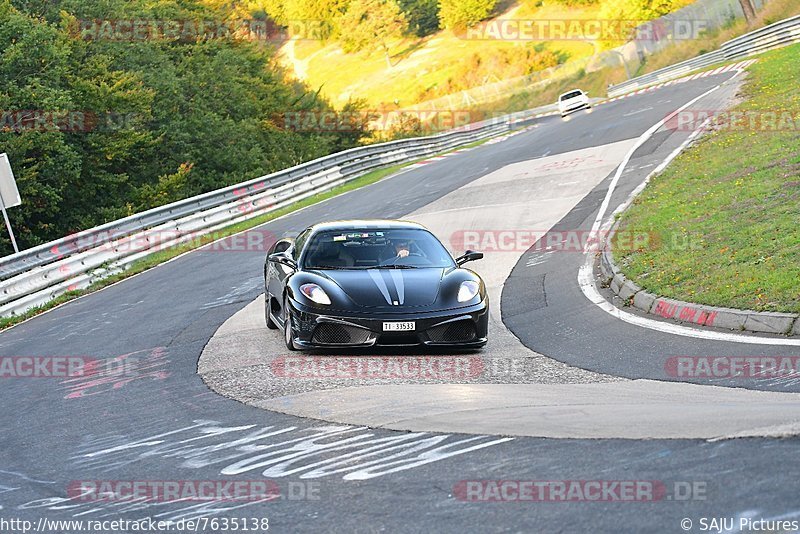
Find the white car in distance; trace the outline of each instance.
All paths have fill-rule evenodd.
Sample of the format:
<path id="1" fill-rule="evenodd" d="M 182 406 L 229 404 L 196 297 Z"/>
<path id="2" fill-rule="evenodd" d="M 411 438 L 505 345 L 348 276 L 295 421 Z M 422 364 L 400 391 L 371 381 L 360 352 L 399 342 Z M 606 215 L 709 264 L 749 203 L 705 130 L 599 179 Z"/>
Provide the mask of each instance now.
<path id="1" fill-rule="evenodd" d="M 558 101 L 558 107 L 562 118 L 566 117 L 570 114 L 583 109 L 591 110 L 591 106 L 588 95 L 583 91 L 579 89 L 574 89 L 560 95 Z"/>

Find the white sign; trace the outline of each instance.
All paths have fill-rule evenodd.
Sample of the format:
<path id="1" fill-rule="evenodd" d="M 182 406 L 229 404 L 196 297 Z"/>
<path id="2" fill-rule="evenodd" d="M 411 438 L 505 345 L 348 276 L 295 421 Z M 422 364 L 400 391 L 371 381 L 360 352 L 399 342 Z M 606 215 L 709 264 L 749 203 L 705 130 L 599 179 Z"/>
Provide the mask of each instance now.
<path id="1" fill-rule="evenodd" d="M 0 155 L 0 196 L 4 208 L 8 208 L 17 206 L 21 204 L 21 200 L 12 170 L 6 152 Z"/>

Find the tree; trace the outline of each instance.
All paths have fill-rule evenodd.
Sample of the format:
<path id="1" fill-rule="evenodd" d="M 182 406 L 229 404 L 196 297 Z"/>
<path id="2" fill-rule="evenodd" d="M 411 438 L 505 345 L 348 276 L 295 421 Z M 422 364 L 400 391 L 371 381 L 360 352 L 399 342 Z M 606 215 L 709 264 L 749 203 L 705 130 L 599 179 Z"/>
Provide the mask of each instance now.
<path id="1" fill-rule="evenodd" d="M 683 4 L 682 0 L 616 0 L 613 2 L 607 2 L 602 5 L 599 18 L 602 20 L 629 21 L 647 21 L 660 17 L 673 11 Z"/>
<path id="2" fill-rule="evenodd" d="M 616 0 L 603 4 L 600 10 L 599 19 L 610 21 L 631 21 L 644 22 L 659 18 L 681 7 L 686 3 L 682 0 Z M 603 48 L 612 48 L 620 45 L 634 37 L 633 34 L 613 33 L 600 41 Z M 629 30 L 624 25 L 620 25 L 620 30 Z"/>
<path id="3" fill-rule="evenodd" d="M 383 50 L 388 68 L 392 67 L 389 54 L 388 42 L 392 39 L 401 37 L 407 29 L 407 22 L 397 3 L 393 0 L 353 0 L 341 21 L 341 41 L 344 51 L 351 52 L 379 47 Z"/>
<path id="4" fill-rule="evenodd" d="M 550 0 L 555 3 L 563 5 L 570 7 L 590 5 L 596 5 L 600 0 Z"/>
<path id="5" fill-rule="evenodd" d="M 752 4 L 750 0 L 738 0 L 742 8 L 747 24 L 750 24 L 755 18 L 756 14 Z"/>
<path id="6" fill-rule="evenodd" d="M 53 2 L 28 0 L 15 3 L 33 6 L 16 8 L 9 0 L 0 0 L 0 142 L 12 163 L 23 204 L 8 212 L 21 247 L 27 248 L 146 209 L 256 177 L 354 146 L 362 135 L 357 124 L 346 135 L 333 131 L 300 132 L 279 128 L 274 118 L 294 111 L 315 112 L 332 110 L 329 104 L 297 81 L 287 80 L 284 72 L 274 65 L 273 48 L 233 37 L 193 35 L 177 38 L 113 39 L 81 34 L 79 20 L 221 20 L 232 13 L 227 6 L 220 12 L 196 3 L 153 0 L 104 0 L 98 3 L 81 0 L 61 0 L 53 12 Z M 36 116 L 69 117 L 52 126 L 27 119 Z M 0 231 L 0 255 L 12 251 L 8 237 Z"/>
<path id="7" fill-rule="evenodd" d="M 266 15 L 276 23 L 282 25 L 287 23 L 286 17 L 285 6 L 286 2 L 283 0 L 244 0 L 244 8 L 246 12 L 253 14 L 257 16 L 264 14 Z"/>
<path id="8" fill-rule="evenodd" d="M 468 27 L 473 26 L 491 15 L 498 0 L 439 0 L 439 13 L 440 27 L 455 30 L 461 30 Z"/>
<path id="9" fill-rule="evenodd" d="M 439 30 L 438 5 L 438 0 L 398 0 L 398 4 L 405 15 L 408 22 L 409 31 L 420 38 L 434 33 Z"/>
<path id="10" fill-rule="evenodd" d="M 349 0 L 294 0 L 285 2 L 283 6 L 284 19 L 283 23 L 287 24 L 290 28 L 294 26 L 304 27 L 308 25 L 320 23 L 323 27 L 323 37 L 337 38 L 341 31 L 339 24 L 341 18 L 348 8 Z"/>

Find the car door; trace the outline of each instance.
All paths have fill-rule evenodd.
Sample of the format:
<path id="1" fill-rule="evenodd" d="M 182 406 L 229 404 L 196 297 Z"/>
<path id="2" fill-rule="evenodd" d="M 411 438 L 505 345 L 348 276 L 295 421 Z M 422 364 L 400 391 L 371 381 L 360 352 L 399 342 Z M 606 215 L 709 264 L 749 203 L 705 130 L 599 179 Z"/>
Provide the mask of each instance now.
<path id="1" fill-rule="evenodd" d="M 296 272 L 296 268 L 278 262 L 271 261 L 267 262 L 272 266 L 274 276 L 270 278 L 269 293 L 278 298 L 281 305 L 283 292 L 289 277 Z M 286 238 L 290 245 L 287 247 L 281 243 L 283 240 L 276 242 L 275 252 L 286 252 L 296 263 L 299 259 L 300 255 L 310 233 L 310 229 L 307 229 L 299 234 L 296 239 Z"/>
<path id="2" fill-rule="evenodd" d="M 283 292 L 283 282 L 285 278 L 285 270 L 287 267 L 274 261 L 269 261 L 269 255 L 280 252 L 285 252 L 291 249 L 294 243 L 294 239 L 289 237 L 278 240 L 269 250 L 265 267 L 265 282 L 267 290 L 271 296 L 277 296 L 279 300 Z"/>

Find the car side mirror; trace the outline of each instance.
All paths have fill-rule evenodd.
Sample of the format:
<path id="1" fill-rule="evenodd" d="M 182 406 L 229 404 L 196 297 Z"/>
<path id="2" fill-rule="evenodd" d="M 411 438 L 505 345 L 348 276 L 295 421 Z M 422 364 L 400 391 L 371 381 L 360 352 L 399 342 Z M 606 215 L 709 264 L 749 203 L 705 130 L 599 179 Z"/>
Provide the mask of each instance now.
<path id="1" fill-rule="evenodd" d="M 281 264 L 291 268 L 292 269 L 297 269 L 297 264 L 293 258 L 289 254 L 285 252 L 276 252 L 268 256 L 269 261 Z"/>
<path id="2" fill-rule="evenodd" d="M 294 238 L 289 237 L 283 238 L 276 241 L 271 248 L 270 254 L 283 252 L 287 250 L 292 246 L 294 242 Z"/>
<path id="3" fill-rule="evenodd" d="M 461 256 L 456 258 L 456 262 L 459 266 L 464 264 L 468 262 L 482 259 L 485 255 L 481 252 L 479 252 L 468 250 Z"/>

